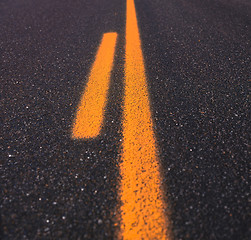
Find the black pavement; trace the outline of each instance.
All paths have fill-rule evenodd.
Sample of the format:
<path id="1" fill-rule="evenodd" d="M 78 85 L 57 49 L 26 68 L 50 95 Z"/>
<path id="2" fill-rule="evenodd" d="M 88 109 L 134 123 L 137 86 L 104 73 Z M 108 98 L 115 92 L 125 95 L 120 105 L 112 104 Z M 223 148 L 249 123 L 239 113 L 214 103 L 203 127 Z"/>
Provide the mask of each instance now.
<path id="1" fill-rule="evenodd" d="M 122 131 L 121 126 L 123 95 L 125 40 L 126 0 L 1 0 L 0 5 L 0 43 L 1 119 L 1 147 L 2 153 L 0 169 L 1 188 L 0 209 L 1 218 L 0 235 L 1 239 L 114 239 L 119 226 L 116 222 L 119 184 L 120 179 L 118 159 L 121 148 Z M 223 239 L 244 240 L 249 238 L 250 189 L 249 161 L 250 133 L 250 112 L 248 84 L 251 80 L 251 1 L 244 0 L 135 0 L 152 108 L 166 195 L 171 212 L 170 220 L 174 239 L 219 240 Z M 85 141 L 71 139 L 71 129 L 77 107 L 99 44 L 105 32 L 118 32 L 118 38 L 104 129 L 97 139 Z"/>

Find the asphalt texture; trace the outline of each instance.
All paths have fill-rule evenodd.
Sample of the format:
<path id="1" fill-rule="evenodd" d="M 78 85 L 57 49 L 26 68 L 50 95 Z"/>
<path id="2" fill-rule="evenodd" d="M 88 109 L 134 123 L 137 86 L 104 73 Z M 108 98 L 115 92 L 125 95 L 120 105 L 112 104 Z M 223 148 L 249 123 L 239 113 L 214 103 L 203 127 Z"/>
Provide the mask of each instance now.
<path id="1" fill-rule="evenodd" d="M 121 124 L 122 117 L 125 41 L 126 1 L 122 0 L 43 0 L 1 0 L 0 5 L 0 37 L 1 149 L 0 182 L 1 186 L 0 209 L 0 239 L 114 239 L 119 226 L 116 221 L 119 183 L 120 179 L 118 158 L 121 148 L 122 131 Z M 168 206 L 171 212 L 170 219 L 174 239 L 215 239 L 247 240 L 250 235 L 250 133 L 250 108 L 248 86 L 251 80 L 251 1 L 244 0 L 135 0 L 150 95 L 156 135 L 160 153 L 160 161 Z M 81 95 L 102 36 L 107 32 L 118 32 L 118 37 L 104 128 L 97 140 L 71 140 L 72 124 Z"/>

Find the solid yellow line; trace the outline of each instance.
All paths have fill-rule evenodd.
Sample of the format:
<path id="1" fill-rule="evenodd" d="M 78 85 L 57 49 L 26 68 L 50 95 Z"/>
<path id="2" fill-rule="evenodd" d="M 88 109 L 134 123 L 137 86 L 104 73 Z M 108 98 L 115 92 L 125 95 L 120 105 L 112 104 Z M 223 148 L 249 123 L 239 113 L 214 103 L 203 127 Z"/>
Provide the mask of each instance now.
<path id="1" fill-rule="evenodd" d="M 82 138 L 84 139 L 97 137 L 101 130 L 103 122 L 104 117 L 104 113 L 107 100 L 107 93 L 109 88 L 110 76 L 112 68 L 117 36 L 117 33 L 107 33 L 103 35 L 103 38 L 98 50 L 94 64 L 93 64 L 91 72 L 89 76 L 88 82 L 81 100 L 76 116 L 73 126 L 72 137 L 78 139 Z"/>
<path id="2" fill-rule="evenodd" d="M 155 138 L 153 128 L 153 123 L 151 115 L 148 90 L 140 38 L 137 21 L 134 0 L 127 0 L 126 33 L 126 48 L 125 71 L 125 95 L 124 104 L 123 127 L 122 161 L 120 168 L 122 178 L 120 191 L 122 204 L 121 209 L 121 226 L 120 237 L 124 239 L 167 239 L 167 225 L 164 213 L 164 203 L 161 190 L 159 167 Z"/>

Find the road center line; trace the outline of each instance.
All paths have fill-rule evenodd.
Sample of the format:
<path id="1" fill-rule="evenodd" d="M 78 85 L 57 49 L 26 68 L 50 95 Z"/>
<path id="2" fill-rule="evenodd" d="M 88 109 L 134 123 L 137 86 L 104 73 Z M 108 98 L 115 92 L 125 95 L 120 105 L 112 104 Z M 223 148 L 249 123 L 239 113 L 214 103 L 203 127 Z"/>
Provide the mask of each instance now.
<path id="1" fill-rule="evenodd" d="M 96 58 L 89 76 L 88 82 L 83 95 L 79 106 L 76 115 L 75 121 L 73 125 L 72 137 L 78 139 L 83 138 L 81 139 L 93 138 L 98 136 L 101 130 L 104 119 L 104 113 L 106 105 L 110 79 L 111 70 L 112 70 L 115 49 L 117 36 L 117 33 L 108 33 L 104 34 L 96 56 Z"/>
<path id="2" fill-rule="evenodd" d="M 124 110 L 123 117 L 123 141 L 121 157 L 122 161 L 120 166 L 120 170 L 122 178 L 121 183 L 120 192 L 122 204 L 121 209 L 121 226 L 120 237 L 124 239 L 167 239 L 167 226 L 164 213 L 164 203 L 161 191 L 160 181 L 159 165 L 156 150 L 156 146 L 151 115 L 148 90 L 143 58 L 134 2 L 133 0 L 127 0 L 126 31 L 125 88 Z"/>

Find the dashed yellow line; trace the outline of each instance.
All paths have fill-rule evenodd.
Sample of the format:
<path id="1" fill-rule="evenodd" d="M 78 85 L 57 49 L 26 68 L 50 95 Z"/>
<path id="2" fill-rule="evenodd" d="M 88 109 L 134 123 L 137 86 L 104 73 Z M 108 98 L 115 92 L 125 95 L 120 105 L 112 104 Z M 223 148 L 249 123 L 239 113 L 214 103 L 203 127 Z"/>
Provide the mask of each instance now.
<path id="1" fill-rule="evenodd" d="M 121 228 L 119 238 L 136 240 L 137 239 L 168 239 L 167 230 L 167 223 L 164 212 L 164 203 L 160 184 L 161 180 L 155 139 L 153 128 L 153 123 L 151 115 L 148 90 L 140 38 L 137 21 L 134 0 L 127 0 L 126 29 L 125 78 L 125 91 L 123 121 L 123 138 L 120 171 L 122 177 L 120 191 L 120 195 L 122 203 L 121 210 Z"/>
<path id="2" fill-rule="evenodd" d="M 88 82 L 83 95 L 77 112 L 75 121 L 73 125 L 72 137 L 76 139 L 84 139 L 97 137 L 101 131 L 104 118 L 104 113 L 107 100 L 107 94 L 109 87 L 111 68 L 112 70 L 115 49 L 117 36 L 117 33 L 107 33 L 103 35 L 103 38 L 97 53 L 96 58 L 89 76 Z"/>

